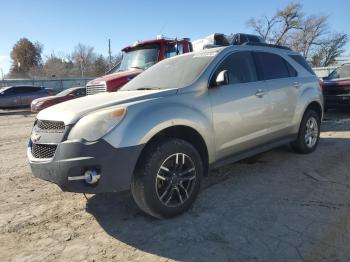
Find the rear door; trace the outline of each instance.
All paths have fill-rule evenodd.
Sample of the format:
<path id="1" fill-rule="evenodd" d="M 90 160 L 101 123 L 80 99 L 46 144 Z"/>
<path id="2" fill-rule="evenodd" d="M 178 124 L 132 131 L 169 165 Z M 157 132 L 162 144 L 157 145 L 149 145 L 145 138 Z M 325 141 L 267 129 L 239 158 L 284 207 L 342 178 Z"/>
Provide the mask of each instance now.
<path id="1" fill-rule="evenodd" d="M 293 119 L 295 114 L 300 83 L 298 83 L 297 72 L 283 57 L 277 54 L 268 52 L 254 52 L 254 57 L 258 66 L 259 78 L 265 80 L 268 88 L 271 104 L 271 113 L 269 116 L 268 122 L 270 123 L 269 132 L 272 138 L 276 139 L 280 137 L 289 134 L 293 126 Z"/>
<path id="2" fill-rule="evenodd" d="M 270 111 L 268 92 L 264 81 L 258 81 L 258 76 L 252 54 L 251 52 L 244 51 L 242 52 L 236 52 L 228 55 L 218 67 L 213 76 L 211 81 L 215 80 L 218 73 L 224 70 L 228 70 L 229 74 L 229 84 L 224 86 L 214 87 L 210 88 L 209 93 L 211 100 L 216 143 L 217 159 L 221 159 L 227 156 L 256 146 L 265 142 L 266 131 L 269 125 L 268 118 Z"/>

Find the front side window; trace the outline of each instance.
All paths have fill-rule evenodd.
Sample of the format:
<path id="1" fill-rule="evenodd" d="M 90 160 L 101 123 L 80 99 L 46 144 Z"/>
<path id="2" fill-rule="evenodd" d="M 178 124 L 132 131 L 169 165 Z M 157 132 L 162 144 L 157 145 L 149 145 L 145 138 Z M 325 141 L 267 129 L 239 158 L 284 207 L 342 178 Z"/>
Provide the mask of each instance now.
<path id="1" fill-rule="evenodd" d="M 228 56 L 219 67 L 216 74 L 213 79 L 215 79 L 218 73 L 224 70 L 228 70 L 229 79 L 229 83 L 232 84 L 246 83 L 251 82 L 259 80 L 258 79 L 254 62 L 251 52 L 237 52 Z"/>
<path id="2" fill-rule="evenodd" d="M 142 69 L 144 70 L 155 64 L 158 60 L 159 50 L 159 45 L 157 44 L 152 44 L 150 45 L 144 45 L 133 48 L 128 51 L 123 53 L 123 55 L 122 60 L 118 69 L 118 72 L 122 71 L 126 71 L 134 69 Z"/>
<path id="3" fill-rule="evenodd" d="M 165 58 L 169 58 L 180 54 L 183 54 L 183 45 L 182 43 L 179 43 L 175 44 L 170 44 L 166 45 L 165 50 Z"/>
<path id="4" fill-rule="evenodd" d="M 84 88 L 80 88 L 82 89 L 78 89 L 74 91 L 74 95 L 78 97 L 85 96 L 86 94 L 86 89 Z"/>
<path id="5" fill-rule="evenodd" d="M 289 71 L 285 60 L 280 56 L 276 54 L 264 52 L 256 52 L 255 55 L 257 62 L 261 79 L 263 80 L 267 80 L 284 78 L 288 78 L 289 76 Z"/>

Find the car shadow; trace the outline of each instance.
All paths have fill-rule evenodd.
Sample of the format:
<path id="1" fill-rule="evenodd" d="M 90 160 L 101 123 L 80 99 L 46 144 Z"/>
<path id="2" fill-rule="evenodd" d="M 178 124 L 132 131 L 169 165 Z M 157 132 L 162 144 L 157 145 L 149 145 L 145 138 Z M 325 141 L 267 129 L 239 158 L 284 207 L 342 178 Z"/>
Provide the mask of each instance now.
<path id="1" fill-rule="evenodd" d="M 162 220 L 156 219 L 142 212 L 134 202 L 130 192 L 101 194 L 93 195 L 87 202 L 86 211 L 94 216 L 105 232 L 114 238 L 133 247 L 158 256 L 181 261 L 217 261 L 244 260 L 245 256 L 239 251 L 242 244 L 241 236 L 251 237 L 254 232 L 246 232 L 247 228 L 234 226 L 230 228 L 222 229 L 221 225 L 229 226 L 235 224 L 234 217 L 240 214 L 242 208 L 256 197 L 241 198 L 242 190 L 238 189 L 226 190 L 215 190 L 215 195 L 207 191 L 214 186 L 225 187 L 227 179 L 245 179 L 246 171 L 241 170 L 242 166 L 249 170 L 264 165 L 266 152 L 258 155 L 218 169 L 211 171 L 208 177 L 204 179 L 201 191 L 194 207 L 180 216 L 170 219 Z M 290 155 L 294 154 L 287 145 L 272 150 L 278 155 Z M 223 208 L 216 210 L 210 208 L 211 203 L 206 207 L 209 198 L 209 202 L 217 201 L 223 205 L 227 205 L 227 209 Z M 256 209 L 255 214 L 257 220 L 264 220 L 265 212 L 261 213 Z M 236 203 L 232 205 L 228 202 L 220 199 L 235 199 Z M 235 247 L 231 252 L 226 252 L 231 244 Z M 231 234 L 234 240 L 227 238 L 227 234 Z M 221 254 L 217 253 L 221 249 L 227 249 Z M 224 229 L 226 237 L 220 235 Z"/>
<path id="2" fill-rule="evenodd" d="M 29 108 L 13 108 L 9 109 L 0 109 L 0 116 L 9 116 L 16 115 L 27 116 L 35 114 L 31 112 Z"/>
<path id="3" fill-rule="evenodd" d="M 302 230 L 308 228 L 310 237 L 317 237 L 319 232 L 317 227 L 310 229 L 310 224 L 314 223 L 315 213 L 305 209 L 310 205 L 317 209 L 323 219 L 337 217 L 337 210 L 324 208 L 321 200 L 325 197 L 325 202 L 332 202 L 332 187 L 339 185 L 338 190 L 348 190 L 347 180 L 349 156 L 346 149 L 350 147 L 350 139 L 335 135 L 321 138 L 318 149 L 313 153 L 308 155 L 295 154 L 289 146 L 282 146 L 272 150 L 212 171 L 203 181 L 201 192 L 193 207 L 181 216 L 165 220 L 158 220 L 143 213 L 134 202 L 129 192 L 118 194 L 96 194 L 87 201 L 86 211 L 93 215 L 102 228 L 113 238 L 137 249 L 166 258 L 183 261 L 241 261 L 252 260 L 279 261 L 299 255 L 287 246 L 283 246 L 283 241 L 289 242 L 296 246 L 299 245 L 299 237 L 295 237 L 296 231 L 291 231 L 290 226 Z M 350 130 L 350 122 L 341 123 L 350 117 L 350 111 L 329 110 L 321 131 L 336 131 L 340 128 Z M 337 169 L 337 175 L 328 176 L 335 165 Z M 275 237 L 284 235 L 277 242 Z M 320 207 L 315 205 L 317 201 L 321 201 Z M 327 162 L 317 160 L 328 158 Z"/>
<path id="4" fill-rule="evenodd" d="M 323 119 L 323 123 L 321 127 L 321 131 L 325 132 L 332 131 L 347 131 L 349 130 L 350 118 L 350 109 L 344 108 L 346 109 L 329 109 L 325 114 Z"/>

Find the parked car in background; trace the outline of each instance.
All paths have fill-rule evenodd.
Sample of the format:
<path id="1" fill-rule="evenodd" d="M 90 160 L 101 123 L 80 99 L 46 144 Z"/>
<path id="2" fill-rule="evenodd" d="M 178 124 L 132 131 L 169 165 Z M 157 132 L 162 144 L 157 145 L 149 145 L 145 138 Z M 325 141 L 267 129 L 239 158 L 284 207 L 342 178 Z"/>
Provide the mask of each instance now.
<path id="1" fill-rule="evenodd" d="M 86 88 L 84 87 L 74 87 L 65 90 L 53 96 L 48 97 L 44 97 L 33 100 L 31 104 L 31 111 L 34 112 L 38 112 L 50 106 L 66 101 L 81 97 L 86 96 Z"/>
<path id="2" fill-rule="evenodd" d="M 337 68 L 329 74 L 329 76 L 323 78 L 323 90 L 325 102 L 325 110 L 332 108 L 337 108 L 350 107 L 350 64 L 344 64 Z"/>
<path id="3" fill-rule="evenodd" d="M 24 86 L 14 86 L 4 87 L 0 89 L 0 108 L 17 107 L 26 106 L 30 106 L 31 102 L 35 99 L 42 97 L 46 97 L 49 96 L 54 95 L 54 91 L 43 87 L 32 86 L 28 86 L 22 85 Z"/>
<path id="4" fill-rule="evenodd" d="M 87 83 L 87 95 L 91 95 L 103 92 L 114 92 L 118 90 L 129 81 L 148 68 L 162 60 L 168 58 L 181 54 L 191 52 L 192 50 L 192 46 L 189 38 L 184 38 L 180 39 L 176 38 L 166 38 L 159 34 L 156 39 L 144 41 L 139 41 L 122 49 L 123 54 L 121 62 L 117 65 L 106 75 L 92 80 Z"/>
<path id="5" fill-rule="evenodd" d="M 265 46 L 244 45 L 234 45 L 185 54 L 164 60 L 151 67 L 130 81 L 117 92 L 86 97 L 54 106 L 40 112 L 37 116 L 28 145 L 27 153 L 33 174 L 37 177 L 56 183 L 65 191 L 88 193 L 117 192 L 130 189 L 137 205 L 148 214 L 160 218 L 172 217 L 186 211 L 196 199 L 203 176 L 207 175 L 209 169 L 233 162 L 287 143 L 296 151 L 304 154 L 313 152 L 318 145 L 323 108 L 323 97 L 317 76 L 305 68 L 299 60 L 306 62 L 299 54 L 288 49 Z"/>

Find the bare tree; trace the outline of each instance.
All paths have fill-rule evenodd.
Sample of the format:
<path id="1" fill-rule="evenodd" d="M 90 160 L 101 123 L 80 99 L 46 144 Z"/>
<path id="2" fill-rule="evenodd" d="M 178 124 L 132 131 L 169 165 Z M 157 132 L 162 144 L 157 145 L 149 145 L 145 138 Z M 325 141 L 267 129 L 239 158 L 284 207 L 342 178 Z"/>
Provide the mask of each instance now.
<path id="1" fill-rule="evenodd" d="M 288 38 L 288 34 L 295 29 L 300 29 L 303 15 L 301 11 L 302 6 L 298 3 L 289 3 L 285 8 L 281 10 L 277 10 L 276 14 L 271 17 L 263 16 L 263 18 L 258 19 L 254 18 L 250 18 L 247 22 L 247 26 L 250 27 L 264 39 L 268 42 L 274 44 L 285 44 Z"/>
<path id="2" fill-rule="evenodd" d="M 96 58 L 96 54 L 93 52 L 94 48 L 80 43 L 75 47 L 73 54 L 72 55 L 74 59 L 75 64 L 79 65 L 80 67 L 81 74 L 82 78 L 85 74 L 85 76 L 90 73 L 89 71 L 91 68 Z"/>
<path id="3" fill-rule="evenodd" d="M 293 36 L 290 45 L 295 51 L 298 51 L 303 54 L 304 57 L 309 57 L 309 53 L 312 47 L 322 44 L 322 37 L 326 34 L 328 26 L 327 22 L 328 18 L 327 16 L 319 16 L 311 15 L 304 20 L 301 27 L 301 30 L 298 30 Z"/>
<path id="4" fill-rule="evenodd" d="M 278 19 L 277 16 L 272 16 L 274 17 L 268 18 L 267 16 L 263 16 L 265 17 L 259 19 L 251 18 L 247 21 L 247 26 L 253 28 L 256 33 L 268 42 L 272 42 L 273 40 L 271 34 L 272 30 L 277 23 L 278 23 Z"/>
<path id="5" fill-rule="evenodd" d="M 286 43 L 287 35 L 288 33 L 294 29 L 300 29 L 301 25 L 301 22 L 303 15 L 301 12 L 301 4 L 297 3 L 290 3 L 282 10 L 277 11 L 277 16 L 279 20 L 280 28 L 278 28 L 275 32 L 275 44 L 281 45 Z"/>
<path id="6" fill-rule="evenodd" d="M 336 60 L 336 58 L 340 56 L 344 51 L 344 47 L 346 44 L 348 40 L 348 36 L 346 34 L 336 33 L 324 40 L 323 41 L 320 45 L 319 48 L 312 57 L 311 63 L 315 66 L 329 66 L 333 64 Z"/>
<path id="7" fill-rule="evenodd" d="M 264 16 L 260 19 L 252 18 L 247 21 L 247 25 L 263 38 L 269 43 L 288 46 L 299 52 L 305 57 L 312 62 L 314 66 L 321 64 L 324 65 L 328 65 L 335 62 L 335 57 L 333 56 L 342 54 L 344 46 L 348 40 L 347 35 L 334 32 L 330 33 L 328 23 L 328 16 L 316 15 L 305 16 L 302 11 L 302 5 L 298 3 L 289 3 L 284 9 L 276 11 L 274 15 L 270 17 Z"/>

